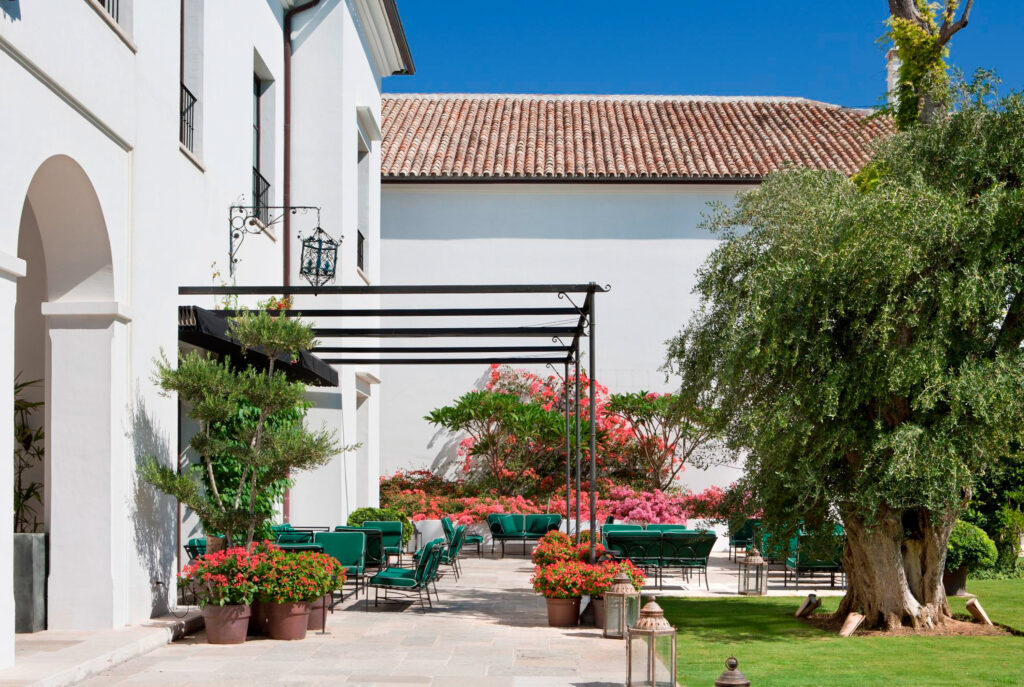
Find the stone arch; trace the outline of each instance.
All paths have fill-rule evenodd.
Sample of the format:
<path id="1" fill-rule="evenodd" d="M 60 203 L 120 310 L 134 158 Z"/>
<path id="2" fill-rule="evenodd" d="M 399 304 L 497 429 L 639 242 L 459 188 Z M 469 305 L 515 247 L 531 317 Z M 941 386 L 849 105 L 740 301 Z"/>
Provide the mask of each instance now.
<path id="1" fill-rule="evenodd" d="M 54 155 L 43 162 L 34 175 L 26 192 L 22 223 L 26 220 L 25 213 L 31 213 L 39 230 L 45 257 L 48 301 L 114 302 L 113 269 L 110 244 L 103 211 L 92 183 L 85 171 L 75 160 L 66 155 Z"/>
<path id="2" fill-rule="evenodd" d="M 19 228 L 18 249 L 26 263 L 26 276 L 19 280 L 15 324 L 15 360 L 23 359 L 27 341 L 38 334 L 44 363 L 46 454 L 44 476 L 46 525 L 49 535 L 47 626 L 51 629 L 96 629 L 120 626 L 125 622 L 125 500 L 127 467 L 122 424 L 127 354 L 127 315 L 115 299 L 112 252 L 104 212 L 92 181 L 80 164 L 67 155 L 53 155 L 40 164 L 26 190 Z M 23 325 L 36 329 L 23 337 Z"/>

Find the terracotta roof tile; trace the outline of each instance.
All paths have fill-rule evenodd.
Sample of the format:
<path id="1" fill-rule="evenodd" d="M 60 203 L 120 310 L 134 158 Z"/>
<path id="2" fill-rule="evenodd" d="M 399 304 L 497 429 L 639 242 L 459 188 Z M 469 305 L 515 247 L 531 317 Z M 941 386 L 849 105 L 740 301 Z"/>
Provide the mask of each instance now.
<path id="1" fill-rule="evenodd" d="M 853 174 L 868 160 L 871 142 L 894 131 L 891 121 L 885 118 L 867 118 L 868 112 L 797 98 L 650 96 L 590 96 L 413 94 L 384 96 L 382 107 L 383 123 L 382 174 L 385 179 L 529 179 L 533 178 L 606 179 L 757 179 L 790 163 Z"/>
<path id="2" fill-rule="evenodd" d="M 765 97 L 574 95 L 408 95 L 386 95 L 383 100 L 384 139 L 380 170 L 385 179 L 569 178 L 579 179 L 756 179 L 789 164 L 854 173 L 867 161 L 871 142 L 894 131 L 890 119 L 867 117 L 867 112 L 801 98 Z"/>

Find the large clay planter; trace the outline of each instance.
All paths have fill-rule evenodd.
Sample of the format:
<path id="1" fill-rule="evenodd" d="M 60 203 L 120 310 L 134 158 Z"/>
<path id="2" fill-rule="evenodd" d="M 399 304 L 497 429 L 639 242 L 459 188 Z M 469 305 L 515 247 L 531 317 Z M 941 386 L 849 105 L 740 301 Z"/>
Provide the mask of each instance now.
<path id="1" fill-rule="evenodd" d="M 605 626 L 605 607 L 603 598 L 599 597 L 591 597 L 591 603 L 594 608 L 594 615 L 595 627 L 603 630 Z"/>
<path id="2" fill-rule="evenodd" d="M 309 604 L 309 612 L 307 626 L 307 630 L 321 630 L 325 625 L 325 615 L 329 605 L 330 595 L 326 595 Z"/>
<path id="3" fill-rule="evenodd" d="M 206 627 L 207 641 L 212 644 L 239 644 L 245 642 L 251 610 L 249 605 L 229 605 L 221 606 L 208 604 L 202 607 L 202 613 Z"/>
<path id="4" fill-rule="evenodd" d="M 227 548 L 227 541 L 225 537 L 221 537 L 207 536 L 206 540 L 207 542 L 206 553 L 211 554 Z"/>
<path id="5" fill-rule="evenodd" d="M 265 635 L 267 631 L 267 624 L 266 603 L 261 601 L 255 600 L 251 606 L 251 614 L 249 619 L 248 632 L 249 635 Z"/>
<path id="6" fill-rule="evenodd" d="M 967 566 L 962 566 L 954 571 L 945 571 L 943 575 L 943 580 L 946 596 L 967 596 L 966 587 L 968 572 Z"/>
<path id="7" fill-rule="evenodd" d="M 309 607 L 308 602 L 290 603 L 280 603 L 272 602 L 266 604 L 267 616 L 267 627 L 269 636 L 273 639 L 284 640 L 300 640 L 305 638 L 307 630 Z"/>
<path id="8" fill-rule="evenodd" d="M 547 598 L 548 625 L 554 627 L 574 627 L 578 625 L 581 598 L 577 598 L 565 599 Z"/>

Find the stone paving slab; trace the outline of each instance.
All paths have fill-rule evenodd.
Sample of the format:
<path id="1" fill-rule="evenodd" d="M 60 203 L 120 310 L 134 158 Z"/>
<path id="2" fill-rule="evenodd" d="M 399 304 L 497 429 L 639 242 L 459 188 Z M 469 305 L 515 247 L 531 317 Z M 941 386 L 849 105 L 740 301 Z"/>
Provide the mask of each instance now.
<path id="1" fill-rule="evenodd" d="M 83 632 L 53 631 L 17 635 L 15 645 L 15 667 L 0 670 L 0 687 L 60 687 L 78 683 L 92 676 L 131 661 L 142 667 L 150 666 L 150 660 L 143 656 L 157 647 L 165 646 L 175 638 L 201 627 L 201 619 L 198 610 L 192 610 L 180 618 L 172 617 L 156 619 L 147 624 L 116 630 Z"/>
<path id="2" fill-rule="evenodd" d="M 530 561 L 519 556 L 477 558 L 471 555 L 462 561 L 464 573 L 457 582 L 450 573 L 437 585 L 441 600 L 422 613 L 417 602 L 374 606 L 352 598 L 329 615 L 326 636 L 311 631 L 303 641 L 290 643 L 256 638 L 236 647 L 208 645 L 202 633 L 157 648 L 150 653 L 109 669 L 81 683 L 89 687 L 169 684 L 200 687 L 243 685 L 334 685 L 375 687 L 421 685 L 432 687 L 603 687 L 623 684 L 625 677 L 625 644 L 620 640 L 604 639 L 596 628 L 548 628 L 545 601 L 529 589 Z M 684 579 L 677 571 L 665 578 L 662 590 L 648 586 L 647 596 L 723 597 L 736 594 L 737 566 L 722 552 L 712 555 L 707 588 L 703 578 Z M 842 594 L 842 589 L 828 587 L 828 577 L 816 579 L 816 586 L 802 584 L 799 592 L 783 586 L 780 571 L 770 579 L 769 595 Z M 52 653 L 75 651 L 91 635 L 79 633 L 53 639 Z M 0 687 L 6 687 L 7 676 L 0 672 Z M 9 683 L 24 687 L 29 681 Z"/>

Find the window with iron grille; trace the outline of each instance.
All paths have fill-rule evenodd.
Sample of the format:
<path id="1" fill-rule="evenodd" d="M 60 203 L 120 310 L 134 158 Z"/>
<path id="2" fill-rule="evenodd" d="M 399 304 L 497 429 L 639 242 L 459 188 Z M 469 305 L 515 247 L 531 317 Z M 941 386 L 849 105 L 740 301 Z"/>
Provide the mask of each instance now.
<path id="1" fill-rule="evenodd" d="M 182 82 L 181 86 L 180 105 L 180 122 L 179 141 L 191 152 L 195 153 L 195 122 L 196 98 Z"/>
<path id="2" fill-rule="evenodd" d="M 362 231 L 357 231 L 357 265 L 359 269 L 365 272 L 366 268 L 366 239 Z"/>
<path id="3" fill-rule="evenodd" d="M 179 141 L 183 149 L 190 153 L 196 158 L 202 158 L 203 140 L 202 130 L 203 104 L 202 99 L 204 76 L 204 0 L 180 0 L 179 6 L 180 22 L 179 65 L 180 94 L 179 99 Z"/>
<path id="4" fill-rule="evenodd" d="M 120 8 L 120 0 L 102 0 L 102 4 L 106 12 L 113 18 L 115 22 L 119 22 Z"/>
<path id="5" fill-rule="evenodd" d="M 261 115 L 262 97 L 264 92 L 263 83 L 258 74 L 253 73 L 253 80 L 253 172 L 252 191 L 253 213 L 264 225 L 269 223 L 270 184 L 261 172 L 261 150 L 262 144 Z"/>

